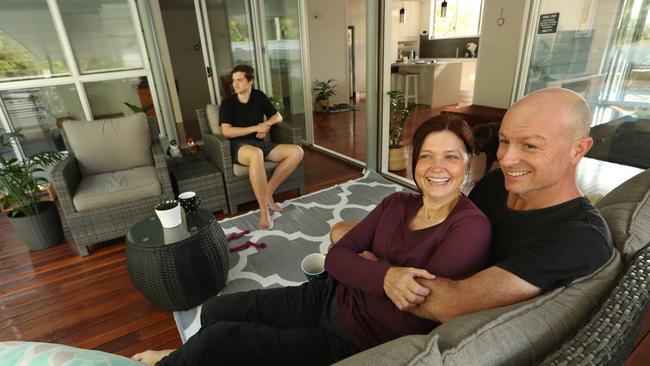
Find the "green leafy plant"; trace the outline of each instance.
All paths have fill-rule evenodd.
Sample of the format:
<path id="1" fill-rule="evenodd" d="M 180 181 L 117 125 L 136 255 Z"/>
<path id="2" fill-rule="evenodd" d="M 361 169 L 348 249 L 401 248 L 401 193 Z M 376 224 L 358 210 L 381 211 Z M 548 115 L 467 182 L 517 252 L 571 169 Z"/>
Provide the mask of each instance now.
<path id="1" fill-rule="evenodd" d="M 142 106 L 138 106 L 125 102 L 123 103 L 128 106 L 134 113 L 138 113 L 142 112 L 143 113 L 147 113 L 147 111 L 153 107 L 153 104 L 147 104 Z"/>
<path id="2" fill-rule="evenodd" d="M 337 85 L 334 83 L 334 79 L 329 79 L 326 81 L 319 81 L 317 78 L 313 83 L 312 89 L 315 99 L 315 104 L 322 100 L 328 100 L 330 97 L 335 95 L 335 89 Z"/>
<path id="3" fill-rule="evenodd" d="M 407 103 L 405 106 L 404 96 L 401 91 L 393 90 L 387 92 L 390 98 L 390 113 L 389 136 L 389 148 L 399 148 L 403 146 L 401 142 L 402 140 L 404 131 L 410 114 L 419 104 L 413 103 Z"/>
<path id="4" fill-rule="evenodd" d="M 278 112 L 282 112 L 282 111 L 284 108 L 283 102 L 283 98 L 280 96 L 270 96 L 269 99 Z"/>
<path id="5" fill-rule="evenodd" d="M 38 173 L 42 172 L 48 167 L 56 164 L 65 158 L 65 154 L 58 152 L 39 152 L 21 161 L 14 157 L 7 158 L 5 153 L 9 151 L 12 147 L 12 143 L 24 139 L 24 136 L 18 132 L 0 132 L 0 189 L 9 201 L 14 203 L 18 206 L 8 214 L 12 217 L 21 216 L 30 216 L 38 213 L 37 196 L 40 191 L 39 187 L 49 182 L 45 177 L 37 176 Z"/>
<path id="6" fill-rule="evenodd" d="M 178 205 L 178 201 L 174 199 L 163 199 L 165 198 L 161 199 L 159 203 L 157 203 L 154 207 L 155 210 L 162 211 L 168 210 L 174 208 Z"/>

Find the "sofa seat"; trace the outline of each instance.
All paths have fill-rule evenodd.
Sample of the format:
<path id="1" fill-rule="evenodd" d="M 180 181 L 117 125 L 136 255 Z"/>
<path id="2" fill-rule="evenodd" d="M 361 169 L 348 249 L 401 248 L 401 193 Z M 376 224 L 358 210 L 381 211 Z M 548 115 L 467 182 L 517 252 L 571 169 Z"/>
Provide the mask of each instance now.
<path id="1" fill-rule="evenodd" d="M 247 177 L 249 172 L 249 168 L 246 166 L 237 163 L 233 163 L 233 173 L 235 176 L 242 177 Z M 269 161 L 265 161 L 264 164 L 265 170 L 267 174 L 268 178 L 270 175 L 277 165 L 277 163 L 275 162 Z"/>
<path id="2" fill-rule="evenodd" d="M 73 198 L 73 203 L 77 211 L 82 211 L 111 206 L 147 197 L 156 196 L 162 193 L 161 185 L 156 172 L 155 166 L 145 166 L 113 172 L 96 174 L 83 177 Z"/>

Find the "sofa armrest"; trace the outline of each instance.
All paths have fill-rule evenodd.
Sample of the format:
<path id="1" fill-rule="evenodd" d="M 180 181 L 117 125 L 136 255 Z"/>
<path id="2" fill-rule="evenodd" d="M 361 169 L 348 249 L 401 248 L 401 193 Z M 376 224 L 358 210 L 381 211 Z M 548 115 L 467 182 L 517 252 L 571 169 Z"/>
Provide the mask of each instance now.
<path id="1" fill-rule="evenodd" d="M 572 337 L 568 339 L 556 350 L 543 360 L 542 365 L 556 365 L 578 363 L 587 363 L 596 365 L 609 364 L 623 364 L 632 350 L 650 301 L 650 243 L 636 254 L 631 264 L 595 314 Z"/>
<path id="2" fill-rule="evenodd" d="M 55 166 L 51 174 L 53 185 L 64 212 L 72 213 L 76 211 L 72 199 L 80 183 L 82 178 L 76 158 L 73 154 L 69 154 L 66 158 Z"/>
<path id="3" fill-rule="evenodd" d="M 166 196 L 173 195 L 172 187 L 168 169 L 167 170 L 167 165 L 166 156 L 159 142 L 153 142 L 151 148 L 157 175 L 160 183 L 161 184 L 162 194 Z"/>
<path id="4" fill-rule="evenodd" d="M 303 140 L 302 137 L 302 133 L 300 128 L 293 124 L 288 122 L 284 122 L 277 124 L 273 125 L 271 129 L 271 140 L 276 143 L 291 144 L 296 144 L 301 145 Z"/>
<path id="5" fill-rule="evenodd" d="M 221 170 L 225 174 L 232 174 L 233 168 L 230 146 L 230 141 L 222 135 L 217 135 L 209 133 L 203 135 L 204 149 L 207 159 Z"/>

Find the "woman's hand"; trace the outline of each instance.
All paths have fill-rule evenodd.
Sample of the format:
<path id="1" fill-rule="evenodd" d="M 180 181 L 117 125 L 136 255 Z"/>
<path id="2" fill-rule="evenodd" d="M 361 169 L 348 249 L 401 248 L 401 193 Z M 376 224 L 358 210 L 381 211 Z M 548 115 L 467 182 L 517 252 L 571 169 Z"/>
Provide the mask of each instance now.
<path id="1" fill-rule="evenodd" d="M 372 252 L 368 251 L 364 251 L 358 254 L 359 256 L 368 260 L 374 261 L 378 261 L 378 257 L 373 254 Z"/>
<path id="2" fill-rule="evenodd" d="M 409 267 L 390 267 L 387 272 L 384 279 L 384 291 L 389 298 L 393 301 L 397 308 L 403 311 L 411 309 L 424 302 L 426 297 L 430 293 L 430 289 L 419 284 L 414 278 L 435 279 L 435 275 L 430 274 L 427 270 Z"/>

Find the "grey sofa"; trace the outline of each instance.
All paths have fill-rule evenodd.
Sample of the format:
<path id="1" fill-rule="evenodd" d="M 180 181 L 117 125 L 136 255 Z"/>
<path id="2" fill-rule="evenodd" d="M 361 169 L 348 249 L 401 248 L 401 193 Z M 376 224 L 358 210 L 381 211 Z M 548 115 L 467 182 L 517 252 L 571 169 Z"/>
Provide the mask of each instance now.
<path id="1" fill-rule="evenodd" d="M 622 365 L 631 350 L 649 302 L 650 272 L 650 170 L 646 170 L 622 184 L 597 203 L 611 230 L 617 250 L 607 264 L 594 274 L 576 280 L 566 287 L 560 288 L 519 304 L 479 312 L 454 319 L 438 327 L 426 335 L 412 335 L 403 337 L 365 351 L 337 363 L 342 366 L 387 365 L 530 365 L 534 364 L 555 365 Z"/>
<path id="2" fill-rule="evenodd" d="M 219 168 L 223 173 L 227 199 L 230 213 L 234 215 L 239 211 L 237 205 L 256 200 L 251 186 L 248 174 L 248 168 L 239 164 L 234 164 L 231 155 L 229 140 L 222 135 L 218 120 L 218 105 L 210 104 L 204 109 L 196 109 L 197 116 L 201 130 L 204 149 L 207 159 Z M 270 139 L 275 143 L 294 144 L 302 144 L 301 130 L 288 122 L 284 122 L 271 127 Z M 304 194 L 304 167 L 302 161 L 291 175 L 278 187 L 276 193 L 297 189 L 300 195 Z M 269 178 L 277 163 L 266 161 L 265 166 Z"/>
<path id="3" fill-rule="evenodd" d="M 69 154 L 67 158 L 56 166 L 52 174 L 52 181 L 59 198 L 65 219 L 69 226 L 75 244 L 81 256 L 89 256 L 89 245 L 126 235 L 129 227 L 153 212 L 153 207 L 162 197 L 173 197 L 165 156 L 159 143 L 151 140 L 146 117 L 142 112 L 128 117 L 93 121 L 67 121 L 63 123 L 63 135 Z"/>

